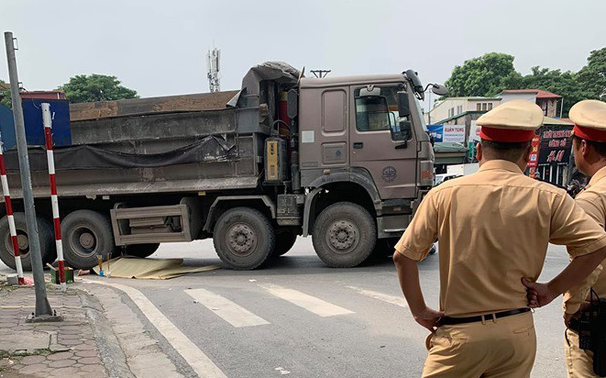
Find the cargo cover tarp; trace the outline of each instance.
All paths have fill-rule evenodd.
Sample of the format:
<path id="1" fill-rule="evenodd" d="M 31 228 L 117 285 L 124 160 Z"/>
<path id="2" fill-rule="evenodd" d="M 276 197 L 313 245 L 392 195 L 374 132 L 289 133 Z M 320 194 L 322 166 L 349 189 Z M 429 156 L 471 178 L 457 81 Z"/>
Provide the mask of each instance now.
<path id="1" fill-rule="evenodd" d="M 227 161 L 231 160 L 237 157 L 235 145 L 215 136 L 209 136 L 197 142 L 168 152 L 153 154 L 137 154 L 113 151 L 89 145 L 55 148 L 54 153 L 55 167 L 56 171 L 91 169 L 129 168 L 150 168 L 193 163 Z M 35 147 L 28 150 L 31 171 L 46 171 L 48 166 L 46 152 L 43 147 Z M 10 172 L 19 172 L 18 158 L 16 150 L 5 151 L 6 168 Z"/>

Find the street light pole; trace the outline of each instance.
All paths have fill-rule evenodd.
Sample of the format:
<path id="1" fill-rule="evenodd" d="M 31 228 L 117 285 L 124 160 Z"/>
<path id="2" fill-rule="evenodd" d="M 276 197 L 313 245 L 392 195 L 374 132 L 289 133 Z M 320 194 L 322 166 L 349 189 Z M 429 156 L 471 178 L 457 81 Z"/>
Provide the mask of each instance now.
<path id="1" fill-rule="evenodd" d="M 5 40 L 12 99 L 12 104 L 15 126 L 19 165 L 28 235 L 30 257 L 34 280 L 36 301 L 34 319 L 44 320 L 47 318 L 53 318 L 53 312 L 47 297 L 42 262 L 34 202 L 25 131 L 24 119 L 19 90 L 19 83 L 16 60 L 14 40 L 12 32 L 5 32 Z"/>

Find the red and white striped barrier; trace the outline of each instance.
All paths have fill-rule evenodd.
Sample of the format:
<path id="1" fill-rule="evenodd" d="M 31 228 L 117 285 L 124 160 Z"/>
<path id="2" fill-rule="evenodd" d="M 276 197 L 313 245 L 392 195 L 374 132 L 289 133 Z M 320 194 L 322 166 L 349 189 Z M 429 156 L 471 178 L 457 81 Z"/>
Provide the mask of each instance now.
<path id="1" fill-rule="evenodd" d="M 63 251 L 62 247 L 61 230 L 59 210 L 54 160 L 52 136 L 52 119 L 50 111 L 50 104 L 46 103 L 41 104 L 47 154 L 49 177 L 50 181 L 51 197 L 52 210 L 58 262 L 59 277 L 62 290 L 66 290 L 66 282 L 65 275 Z"/>
<path id="2" fill-rule="evenodd" d="M 0 145 L 0 176 L 5 202 L 6 211 L 7 215 L 14 254 L 16 268 L 17 270 L 19 285 L 25 285 L 24 275 L 22 265 L 19 249 L 15 224 L 7 177 L 3 153 L 2 145 Z"/>

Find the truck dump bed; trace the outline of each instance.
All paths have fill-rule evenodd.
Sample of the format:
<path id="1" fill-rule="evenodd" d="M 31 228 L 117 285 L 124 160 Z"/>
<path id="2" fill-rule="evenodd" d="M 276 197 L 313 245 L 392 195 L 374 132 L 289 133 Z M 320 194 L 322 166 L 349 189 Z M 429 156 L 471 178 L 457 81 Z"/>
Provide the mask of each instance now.
<path id="1" fill-rule="evenodd" d="M 54 148 L 58 190 L 60 197 L 87 197 L 121 195 L 138 195 L 148 193 L 195 193 L 204 191 L 249 189 L 258 187 L 263 154 L 264 139 L 269 135 L 275 116 L 275 88 L 280 84 L 296 85 L 299 75 L 298 71 L 283 62 L 267 62 L 251 69 L 244 78 L 241 90 L 213 93 L 76 104 L 70 105 L 71 146 Z M 50 196 L 46 154 L 44 147 L 32 147 L 29 152 L 34 195 L 38 197 Z M 21 197 L 16 150 L 9 150 L 5 154 L 11 192 L 14 197 Z"/>
<path id="2" fill-rule="evenodd" d="M 257 186 L 259 173 L 258 161 L 262 153 L 262 140 L 269 130 L 257 121 L 258 108 L 223 108 L 219 110 L 198 110 L 207 107 L 218 108 L 218 102 L 234 97 L 238 92 L 220 93 L 184 96 L 185 100 L 175 97 L 158 99 L 122 100 L 130 105 L 124 107 L 121 101 L 75 105 L 73 114 L 78 121 L 71 121 L 72 146 L 55 148 L 55 161 L 58 187 L 60 196 L 82 196 L 117 195 L 151 193 L 208 191 L 226 189 L 253 188 Z M 34 196 L 49 196 L 46 151 L 41 147 L 34 147 L 29 150 Z M 17 155 L 15 149 L 5 153 L 11 191 L 15 197 L 21 197 Z M 97 110 L 97 118 L 92 119 L 93 108 Z M 197 105 L 194 100 L 202 97 L 204 101 Z"/>

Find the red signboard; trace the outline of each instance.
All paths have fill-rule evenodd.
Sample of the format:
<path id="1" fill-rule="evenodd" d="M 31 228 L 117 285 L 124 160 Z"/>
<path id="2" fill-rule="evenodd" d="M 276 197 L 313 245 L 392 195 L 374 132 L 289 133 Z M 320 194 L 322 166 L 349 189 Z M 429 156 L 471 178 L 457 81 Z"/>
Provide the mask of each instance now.
<path id="1" fill-rule="evenodd" d="M 538 163 L 539 152 L 540 140 L 541 140 L 540 136 L 536 135 L 532 140 L 532 149 L 529 160 L 528 167 L 532 168 L 536 168 L 536 167 Z"/>

